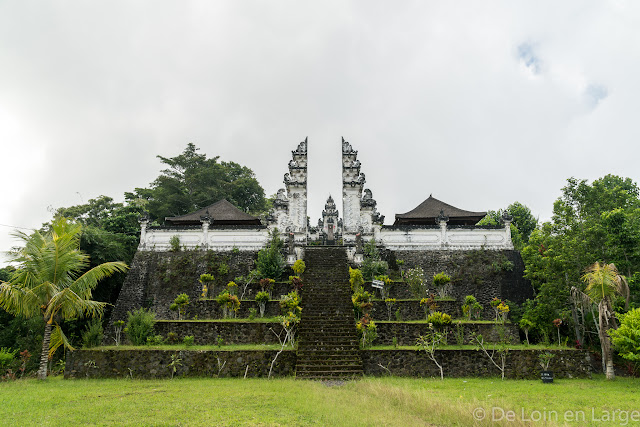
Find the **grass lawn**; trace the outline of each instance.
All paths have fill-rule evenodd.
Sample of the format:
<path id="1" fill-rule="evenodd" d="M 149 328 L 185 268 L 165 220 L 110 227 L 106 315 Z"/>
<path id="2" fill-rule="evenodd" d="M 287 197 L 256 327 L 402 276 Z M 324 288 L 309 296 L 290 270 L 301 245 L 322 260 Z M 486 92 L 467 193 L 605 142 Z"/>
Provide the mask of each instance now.
<path id="1" fill-rule="evenodd" d="M 53 377 L 42 384 L 34 379 L 0 383 L 0 425 L 204 425 L 308 425 L 329 426 L 336 425 L 391 426 L 434 425 L 489 425 L 493 414 L 504 425 L 530 425 L 530 421 L 538 418 L 552 420 L 544 425 L 633 425 L 632 415 L 640 422 L 640 380 L 623 378 L 608 383 L 601 375 L 591 380 L 558 380 L 553 384 L 543 384 L 539 381 L 486 379 L 444 379 L 367 378 L 338 386 L 328 387 L 322 383 L 290 379 L 227 379 L 185 378 L 169 380 L 65 380 Z M 486 417 L 482 422 L 476 422 L 473 415 Z M 506 421 L 512 410 L 516 421 Z M 615 422 L 606 422 L 607 416 L 616 418 Z"/>

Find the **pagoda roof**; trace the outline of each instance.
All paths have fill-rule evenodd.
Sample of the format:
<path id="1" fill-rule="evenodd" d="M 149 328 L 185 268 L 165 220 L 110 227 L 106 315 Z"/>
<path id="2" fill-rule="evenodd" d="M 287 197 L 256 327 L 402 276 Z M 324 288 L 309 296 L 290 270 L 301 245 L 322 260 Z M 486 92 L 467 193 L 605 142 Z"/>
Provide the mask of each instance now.
<path id="1" fill-rule="evenodd" d="M 166 217 L 165 221 L 172 225 L 197 225 L 201 224 L 201 217 L 209 216 L 212 221 L 212 225 L 220 224 L 221 225 L 261 225 L 260 219 L 241 211 L 225 199 L 223 199 L 217 202 L 193 212 L 180 216 L 170 217 Z"/>
<path id="2" fill-rule="evenodd" d="M 449 224 L 456 225 L 473 225 L 482 219 L 486 214 L 486 212 L 474 212 L 461 209 L 448 204 L 437 199 L 431 195 L 415 208 L 407 213 L 395 215 L 395 225 L 412 224 L 427 224 L 431 225 L 435 223 L 441 212 L 449 218 Z"/>

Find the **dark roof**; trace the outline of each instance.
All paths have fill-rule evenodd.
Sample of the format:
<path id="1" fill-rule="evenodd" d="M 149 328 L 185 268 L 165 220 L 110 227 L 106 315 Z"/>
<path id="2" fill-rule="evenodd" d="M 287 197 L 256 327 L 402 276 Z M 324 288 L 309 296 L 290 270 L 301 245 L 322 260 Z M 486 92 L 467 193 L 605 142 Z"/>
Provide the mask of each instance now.
<path id="1" fill-rule="evenodd" d="M 486 214 L 486 212 L 476 212 L 468 211 L 454 207 L 431 196 L 415 208 L 407 213 L 395 215 L 395 225 L 406 224 L 434 224 L 441 211 L 449 218 L 449 224 L 464 225 L 473 225 L 482 219 Z"/>
<path id="2" fill-rule="evenodd" d="M 201 218 L 208 215 L 212 220 L 212 225 L 220 224 L 221 225 L 261 225 L 260 219 L 241 211 L 225 199 L 223 199 L 213 204 L 188 214 L 174 217 L 166 217 L 165 221 L 172 225 L 196 225 L 201 224 Z"/>

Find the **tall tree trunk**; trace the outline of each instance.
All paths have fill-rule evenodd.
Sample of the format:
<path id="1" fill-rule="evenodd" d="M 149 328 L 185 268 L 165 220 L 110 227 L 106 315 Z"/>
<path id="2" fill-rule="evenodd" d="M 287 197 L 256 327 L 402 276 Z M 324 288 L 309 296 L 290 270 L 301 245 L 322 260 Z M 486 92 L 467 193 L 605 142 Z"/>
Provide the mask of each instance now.
<path id="1" fill-rule="evenodd" d="M 612 313 L 608 299 L 604 298 L 599 304 L 599 319 L 600 327 L 599 334 L 603 358 L 603 370 L 606 375 L 607 380 L 613 380 L 615 376 L 613 364 L 613 358 L 611 340 L 607 332 L 611 327 L 610 321 Z"/>
<path id="2" fill-rule="evenodd" d="M 45 318 L 45 328 L 43 340 L 39 370 L 38 369 L 37 378 L 40 380 L 46 380 L 47 376 L 48 359 L 48 355 L 51 335 L 52 329 L 52 324 Z"/>

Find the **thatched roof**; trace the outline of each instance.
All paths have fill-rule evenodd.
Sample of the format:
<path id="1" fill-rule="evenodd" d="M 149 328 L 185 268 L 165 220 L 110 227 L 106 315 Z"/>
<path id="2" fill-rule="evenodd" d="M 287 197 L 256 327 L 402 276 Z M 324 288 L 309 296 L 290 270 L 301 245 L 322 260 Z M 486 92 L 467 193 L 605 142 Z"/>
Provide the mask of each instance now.
<path id="1" fill-rule="evenodd" d="M 404 214 L 395 214 L 395 225 L 432 225 L 436 223 L 436 218 L 438 218 L 441 212 L 450 219 L 448 223 L 452 225 L 474 225 L 486 215 L 486 212 L 477 212 L 467 211 L 453 206 L 436 199 L 430 195 L 429 198 L 424 201 L 414 209 Z"/>
<path id="2" fill-rule="evenodd" d="M 197 225 L 201 224 L 201 218 L 207 216 L 212 219 L 212 225 L 261 225 L 260 219 L 241 211 L 225 199 L 223 199 L 213 204 L 188 214 L 174 217 L 166 217 L 165 221 L 171 225 Z"/>

